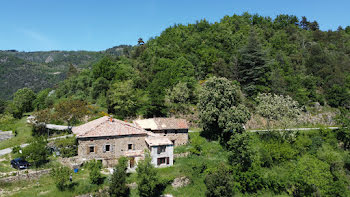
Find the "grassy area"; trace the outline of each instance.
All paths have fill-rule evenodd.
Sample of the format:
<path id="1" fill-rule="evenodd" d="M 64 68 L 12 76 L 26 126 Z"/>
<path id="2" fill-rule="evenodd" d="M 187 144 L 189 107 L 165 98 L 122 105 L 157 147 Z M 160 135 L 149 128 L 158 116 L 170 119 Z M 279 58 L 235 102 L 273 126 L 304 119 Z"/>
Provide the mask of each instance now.
<path id="1" fill-rule="evenodd" d="M 11 124 L 12 125 L 7 125 L 7 127 L 11 128 L 12 132 L 17 131 L 17 136 L 14 137 L 8 140 L 3 140 L 5 141 L 0 142 L 0 150 L 3 149 L 11 147 L 25 143 L 31 140 L 32 138 L 31 132 L 31 128 L 26 122 L 26 116 L 25 116 L 21 118 L 23 119 L 13 121 Z"/>
<path id="2" fill-rule="evenodd" d="M 204 179 L 207 172 L 216 167 L 218 163 L 222 162 L 227 163 L 227 152 L 223 150 L 219 143 L 215 141 L 211 142 L 204 140 L 202 144 L 201 143 L 202 150 L 200 155 L 191 155 L 187 157 L 179 158 L 175 159 L 173 167 L 161 168 L 157 168 L 159 176 L 163 179 L 173 179 L 185 176 L 190 179 L 190 184 L 184 187 L 174 189 L 170 184 L 166 187 L 163 193 L 166 194 L 172 194 L 177 197 L 188 196 L 205 196 L 206 187 L 204 183 Z M 176 147 L 174 152 L 179 153 L 188 152 L 192 147 L 190 143 L 188 145 Z M 130 183 L 136 182 L 137 173 L 129 175 L 127 182 Z M 191 141 L 197 138 L 201 138 L 198 131 L 194 133 L 189 133 L 189 137 Z M 134 197 L 138 196 L 137 193 L 137 189 L 133 189 L 131 192 L 131 196 Z"/>
<path id="3" fill-rule="evenodd" d="M 0 173 L 4 173 L 13 171 L 15 170 L 11 167 L 10 162 L 12 158 L 11 157 L 8 153 L 7 155 L 5 155 L 1 157 L 0 158 Z M 0 176 L 1 178 L 1 174 Z"/>
<path id="4" fill-rule="evenodd" d="M 4 195 L 5 196 L 17 196 L 19 197 L 24 196 L 28 197 L 41 196 L 48 196 L 67 197 L 79 195 L 84 194 L 91 192 L 97 191 L 102 188 L 108 183 L 107 179 L 105 179 L 105 183 L 99 186 L 95 185 L 89 183 L 89 173 L 87 169 L 82 169 L 77 173 L 73 173 L 73 182 L 74 186 L 73 189 L 68 190 L 64 191 L 59 191 L 56 187 L 54 182 L 50 175 L 44 175 L 40 178 L 34 181 L 20 181 L 12 183 L 0 183 L 0 188 L 2 188 L 3 192 L 0 196 Z"/>

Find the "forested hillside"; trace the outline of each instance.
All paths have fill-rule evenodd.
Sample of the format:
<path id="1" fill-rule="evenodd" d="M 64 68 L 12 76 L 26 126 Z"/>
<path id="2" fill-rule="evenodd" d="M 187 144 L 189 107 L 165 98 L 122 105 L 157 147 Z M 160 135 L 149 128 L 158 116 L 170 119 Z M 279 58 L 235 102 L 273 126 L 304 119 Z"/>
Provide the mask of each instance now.
<path id="1" fill-rule="evenodd" d="M 280 95 L 289 95 L 301 105 L 308 105 L 316 102 L 334 107 L 349 107 L 350 69 L 350 27 L 343 28 L 339 27 L 337 31 L 320 31 L 316 21 L 310 22 L 304 16 L 300 19 L 294 16 L 286 15 L 280 15 L 273 19 L 266 17 L 246 13 L 242 15 L 225 16 L 220 22 L 210 23 L 204 19 L 194 24 L 183 25 L 179 24 L 168 28 L 158 36 L 127 51 L 123 56 L 115 57 L 112 53 L 94 65 L 92 70 L 82 71 L 78 77 L 68 79 L 59 86 L 56 93 L 57 98 L 71 97 L 87 100 L 93 103 L 97 101 L 100 105 L 108 107 L 109 112 L 122 118 L 139 115 L 146 116 L 161 116 L 191 111 L 197 102 L 197 94 L 198 86 L 211 76 L 224 77 L 230 80 L 239 82 L 248 103 L 254 103 L 254 99 L 258 93 L 274 93 Z"/>
<path id="2" fill-rule="evenodd" d="M 105 51 L 96 52 L 82 51 L 49 51 L 27 52 L 19 52 L 15 50 L 0 51 L 0 99 L 10 99 L 13 93 L 19 89 L 25 87 L 30 88 L 37 92 L 46 88 L 52 88 L 59 82 L 66 78 L 70 65 L 73 65 L 76 69 L 80 70 L 84 68 L 90 68 L 92 64 L 96 62 L 106 54 L 123 55 L 124 49 L 132 46 L 123 45 L 114 47 Z"/>
<path id="3" fill-rule="evenodd" d="M 0 100 L 0 129 L 18 131 L 19 137 L 12 138 L 25 143 L 25 136 L 15 123 L 21 120 L 24 125 L 23 113 L 30 112 L 40 124 L 32 124 L 31 136 L 50 136 L 43 125 L 50 123 L 74 126 L 107 115 L 127 121 L 139 118 L 170 116 L 186 118 L 195 132 L 190 132 L 190 144 L 174 148 L 176 153 L 184 153 L 186 157 L 177 159 L 173 167 L 150 170 L 153 181 L 142 181 L 144 176 L 138 171 L 136 181 L 139 195 L 145 187 L 149 193 L 161 188 L 163 194 L 169 193 L 179 196 L 324 196 L 349 196 L 350 171 L 350 26 L 340 27 L 335 31 L 321 31 L 317 22 L 289 15 L 282 15 L 272 18 L 246 13 L 242 15 L 225 16 L 218 22 L 211 23 L 205 20 L 186 25 L 178 24 L 168 28 L 158 36 L 145 42 L 140 38 L 136 46 L 117 46 L 102 52 L 54 52 L 22 53 L 7 51 L 0 54 L 2 85 L 7 85 L 2 96 L 13 94 L 13 99 L 6 102 Z M 187 177 L 190 183 L 186 186 L 174 189 L 169 183 L 176 178 Z M 63 79 L 55 87 L 37 91 L 45 87 L 49 87 Z M 168 179 L 157 179 L 158 172 Z M 129 183 L 136 183 L 131 174 Z M 304 131 L 298 130 L 302 127 L 312 127 Z M 78 192 L 80 187 L 73 187 L 72 191 Z M 47 185 L 54 185 L 52 177 Z M 116 188 L 112 178 L 111 188 Z M 139 186 L 150 182 L 151 186 Z M 16 91 L 16 87 L 26 87 Z M 324 127 L 337 126 L 330 129 Z M 120 184 L 125 185 L 126 179 Z"/>

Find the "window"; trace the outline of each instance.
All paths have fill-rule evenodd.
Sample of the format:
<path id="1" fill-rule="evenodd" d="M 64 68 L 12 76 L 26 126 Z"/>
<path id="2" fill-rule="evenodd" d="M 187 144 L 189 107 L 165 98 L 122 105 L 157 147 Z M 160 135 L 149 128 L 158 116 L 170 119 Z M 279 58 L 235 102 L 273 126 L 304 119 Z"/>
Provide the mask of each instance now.
<path id="1" fill-rule="evenodd" d="M 90 146 L 89 149 L 89 153 L 95 152 L 95 147 L 94 146 Z"/>
<path id="2" fill-rule="evenodd" d="M 157 149 L 157 153 L 159 154 L 165 152 L 166 150 L 166 146 L 159 146 Z"/>
<path id="3" fill-rule="evenodd" d="M 133 150 L 133 144 L 128 144 L 128 150 Z"/>
<path id="4" fill-rule="evenodd" d="M 105 152 L 109 152 L 110 150 L 110 145 L 105 145 Z"/>
<path id="5" fill-rule="evenodd" d="M 157 160 L 157 164 L 158 166 L 164 164 L 169 164 L 169 157 L 165 157 L 161 158 L 158 158 Z"/>

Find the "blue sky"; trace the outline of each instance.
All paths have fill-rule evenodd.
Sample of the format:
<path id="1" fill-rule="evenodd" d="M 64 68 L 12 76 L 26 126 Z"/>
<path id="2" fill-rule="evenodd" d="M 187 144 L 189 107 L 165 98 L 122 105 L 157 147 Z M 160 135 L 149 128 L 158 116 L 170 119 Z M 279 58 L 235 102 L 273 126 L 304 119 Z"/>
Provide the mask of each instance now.
<path id="1" fill-rule="evenodd" d="M 174 24 L 187 24 L 205 18 L 211 22 L 219 21 L 225 15 L 241 14 L 246 11 L 253 14 L 257 13 L 264 16 L 274 17 L 279 14 L 290 14 L 300 17 L 305 16 L 310 20 L 318 20 L 321 30 L 336 29 L 340 25 L 344 27 L 350 25 L 350 0 L 287 0 L 256 0 L 252 1 L 244 0 L 237 1 L 219 0 L 212 1 L 204 0 L 158 0 L 130 1 L 84 0 L 2 0 L 0 6 L 0 50 L 15 49 L 21 51 L 60 50 L 103 50 L 121 44 L 128 44 L 135 45 L 139 36 L 145 40 L 158 35 L 166 28 Z"/>

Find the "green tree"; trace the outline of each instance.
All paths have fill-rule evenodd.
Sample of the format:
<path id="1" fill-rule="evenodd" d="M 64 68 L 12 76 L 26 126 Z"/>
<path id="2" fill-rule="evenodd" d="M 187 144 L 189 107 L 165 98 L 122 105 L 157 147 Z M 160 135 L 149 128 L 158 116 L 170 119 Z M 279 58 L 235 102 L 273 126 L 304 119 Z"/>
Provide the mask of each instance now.
<path id="1" fill-rule="evenodd" d="M 115 114 L 117 117 L 121 118 L 132 117 L 136 115 L 138 111 L 146 101 L 147 99 L 141 90 L 135 90 L 133 81 L 129 80 L 126 81 L 114 83 L 110 89 L 109 89 L 107 98 L 108 112 L 111 113 Z"/>
<path id="2" fill-rule="evenodd" d="M 104 56 L 100 61 L 93 65 L 92 72 L 94 78 L 97 79 L 101 77 L 102 77 L 108 80 L 109 81 L 114 79 L 116 73 L 117 63 L 109 56 Z"/>
<path id="3" fill-rule="evenodd" d="M 243 99 L 238 85 L 233 83 L 228 80 L 224 78 L 220 78 L 212 77 L 205 82 L 199 95 L 199 101 L 198 106 L 199 114 L 199 118 L 203 127 L 203 131 L 202 134 L 206 137 L 210 139 L 215 139 L 219 138 L 224 145 L 230 138 L 232 134 L 237 133 L 242 133 L 244 129 L 243 125 L 250 119 L 250 115 L 246 107 L 241 104 Z"/>
<path id="4" fill-rule="evenodd" d="M 5 112 L 6 106 L 6 102 L 1 99 L 0 100 L 0 114 L 3 114 Z"/>
<path id="5" fill-rule="evenodd" d="M 23 148 L 22 155 L 21 157 L 31 163 L 33 163 L 35 167 L 39 167 L 40 166 L 48 161 L 49 152 L 46 146 L 47 144 L 47 140 L 43 137 L 36 137 L 29 145 Z"/>
<path id="6" fill-rule="evenodd" d="M 77 70 L 71 62 L 69 65 L 69 67 L 67 75 L 68 78 L 75 76 L 79 73 L 78 72 Z"/>
<path id="7" fill-rule="evenodd" d="M 296 165 L 294 169 L 292 169 L 291 173 L 291 177 L 294 183 L 293 185 L 295 189 L 291 191 L 293 191 L 293 196 L 312 196 L 316 195 L 321 196 L 325 196 L 330 189 L 332 182 L 332 176 L 330 172 L 330 167 L 327 163 L 323 162 L 312 156 L 308 155 L 304 155 L 298 160 Z"/>
<path id="8" fill-rule="evenodd" d="M 337 116 L 337 123 L 341 125 L 341 126 L 337 132 L 337 138 L 343 142 L 343 147 L 345 150 L 350 149 L 350 114 L 349 110 L 343 109 L 341 109 L 341 113 Z"/>
<path id="9" fill-rule="evenodd" d="M 138 192 L 140 196 L 141 197 L 154 197 L 159 196 L 159 187 L 158 189 L 159 183 L 159 178 L 156 170 L 154 166 L 152 165 L 151 160 L 149 153 L 146 153 L 145 159 L 144 160 L 139 162 L 136 170 L 137 172 L 137 176 Z"/>
<path id="10" fill-rule="evenodd" d="M 89 179 L 91 184 L 95 184 L 98 185 L 102 184 L 103 180 L 103 178 L 101 172 L 100 172 L 102 167 L 102 163 L 99 161 L 94 160 L 90 161 L 88 165 L 89 171 Z"/>
<path id="11" fill-rule="evenodd" d="M 204 182 L 207 188 L 206 195 L 208 197 L 230 197 L 234 195 L 234 190 L 233 192 L 234 184 L 232 177 L 232 173 L 224 164 L 220 164 L 216 170 L 208 174 L 205 179 Z"/>
<path id="12" fill-rule="evenodd" d="M 343 87 L 336 84 L 332 86 L 332 87 L 328 92 L 326 96 L 330 106 L 335 107 L 346 107 L 350 109 L 350 103 L 349 99 L 350 95 L 350 90 L 347 88 L 343 86 Z"/>
<path id="13" fill-rule="evenodd" d="M 24 89 L 20 89 L 14 94 L 13 103 L 14 107 L 22 114 L 26 112 L 29 112 L 33 110 L 33 101 L 35 100 L 36 96 L 34 92 L 29 88 L 22 88 Z"/>
<path id="14" fill-rule="evenodd" d="M 102 77 L 100 77 L 95 81 L 93 82 L 92 87 L 92 97 L 95 99 L 101 94 L 105 96 L 106 96 L 106 93 L 109 87 L 109 83 L 108 80 Z"/>
<path id="15" fill-rule="evenodd" d="M 180 114 L 178 113 L 186 114 L 189 109 L 188 108 L 190 103 L 191 95 L 191 90 L 188 88 L 187 83 L 181 82 L 179 82 L 179 83 L 172 88 L 173 89 L 168 89 L 165 98 L 165 105 L 169 108 L 170 114 Z"/>
<path id="16" fill-rule="evenodd" d="M 56 187 L 61 191 L 63 191 L 69 187 L 71 183 L 70 183 L 69 179 L 72 172 L 70 171 L 72 170 L 65 166 L 61 166 L 61 167 L 52 168 L 50 174 L 51 176 L 54 180 Z"/>
<path id="17" fill-rule="evenodd" d="M 268 82 L 268 75 L 269 69 L 266 60 L 266 56 L 262 50 L 259 42 L 256 35 L 255 31 L 251 31 L 249 35 L 248 42 L 246 46 L 240 51 L 240 56 L 238 64 L 239 81 L 241 84 L 244 91 L 250 96 L 256 95 L 258 92 L 267 90 Z"/>
<path id="18" fill-rule="evenodd" d="M 71 126 L 73 121 L 76 121 L 80 119 L 89 113 L 88 106 L 87 108 L 87 104 L 85 101 L 77 100 L 63 100 L 61 101 L 55 105 L 55 116 L 59 119 L 64 121 L 67 122 L 68 126 Z"/>
<path id="19" fill-rule="evenodd" d="M 130 195 L 130 190 L 128 186 L 126 185 L 127 171 L 126 173 L 128 163 L 128 159 L 126 157 L 122 157 L 118 159 L 118 163 L 115 167 L 111 178 L 111 182 L 109 188 L 109 192 L 110 196 L 121 197 L 125 197 Z"/>
<path id="20" fill-rule="evenodd" d="M 41 91 L 37 94 L 35 101 L 34 99 L 33 103 L 33 106 L 35 110 L 41 110 L 48 107 L 46 101 L 46 100 L 50 91 L 50 89 L 45 89 Z"/>
<path id="21" fill-rule="evenodd" d="M 298 102 L 293 100 L 292 98 L 287 95 L 287 96 L 271 94 L 265 94 L 267 93 L 260 94 L 260 92 L 256 98 L 256 100 L 258 104 L 256 108 L 256 112 L 267 119 L 267 126 L 269 130 L 270 128 L 270 121 L 274 120 L 277 121 L 281 121 L 282 125 L 286 128 L 292 124 L 292 121 L 295 121 L 298 116 L 301 112 Z"/>
<path id="22" fill-rule="evenodd" d="M 65 137 L 67 138 L 59 139 L 55 140 L 55 146 L 59 149 L 60 153 L 60 156 L 65 157 L 72 157 L 77 156 L 78 152 L 78 143 L 76 138 L 74 137 Z"/>
<path id="23" fill-rule="evenodd" d="M 250 133 L 245 132 L 241 134 L 237 134 L 233 135 L 230 141 L 228 141 L 228 149 L 229 153 L 228 156 L 228 160 L 231 165 L 239 165 L 240 167 L 243 171 L 247 171 L 252 165 L 256 156 L 256 152 L 253 147 L 252 144 L 252 140 L 249 134 Z"/>

